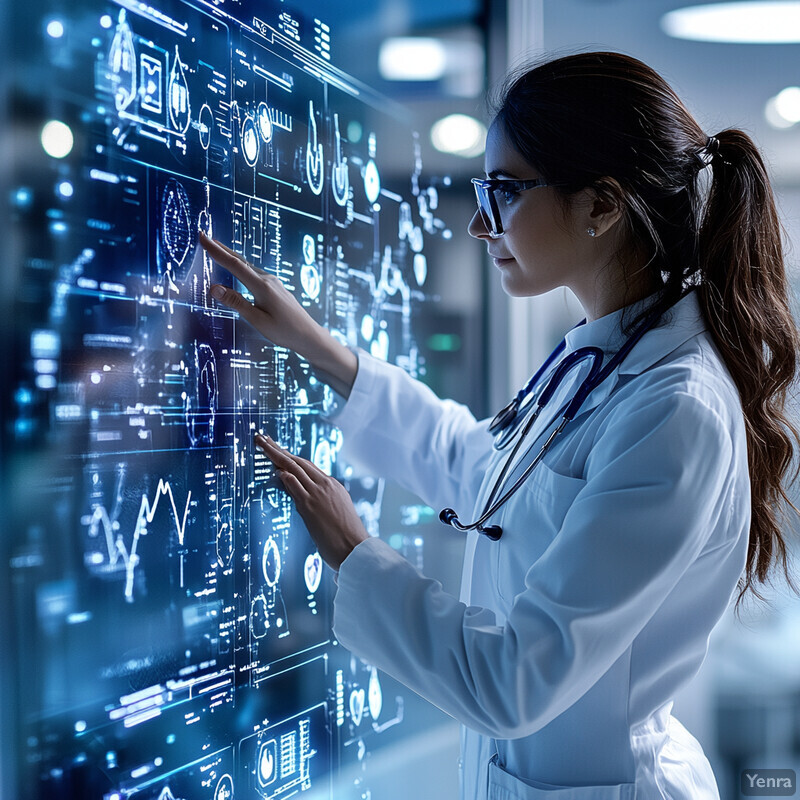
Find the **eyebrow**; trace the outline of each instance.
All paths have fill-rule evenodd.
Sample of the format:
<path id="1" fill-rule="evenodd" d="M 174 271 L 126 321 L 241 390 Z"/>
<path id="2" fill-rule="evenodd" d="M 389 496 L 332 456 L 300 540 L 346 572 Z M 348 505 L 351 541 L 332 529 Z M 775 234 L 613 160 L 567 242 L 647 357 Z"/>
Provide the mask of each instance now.
<path id="1" fill-rule="evenodd" d="M 501 175 L 507 176 L 509 178 L 519 180 L 518 176 L 505 170 L 500 169 L 496 169 L 488 173 L 488 179 L 497 179 Z"/>

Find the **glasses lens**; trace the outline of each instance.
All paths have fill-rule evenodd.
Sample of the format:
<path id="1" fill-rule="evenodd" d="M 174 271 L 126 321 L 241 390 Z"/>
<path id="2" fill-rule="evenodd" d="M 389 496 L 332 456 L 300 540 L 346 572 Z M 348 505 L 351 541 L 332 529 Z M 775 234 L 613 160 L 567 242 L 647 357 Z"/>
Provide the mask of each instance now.
<path id="1" fill-rule="evenodd" d="M 491 234 L 497 235 L 502 229 L 497 218 L 496 208 L 491 196 L 491 192 L 483 183 L 474 178 L 473 185 L 474 185 L 480 213 L 485 226 Z"/>

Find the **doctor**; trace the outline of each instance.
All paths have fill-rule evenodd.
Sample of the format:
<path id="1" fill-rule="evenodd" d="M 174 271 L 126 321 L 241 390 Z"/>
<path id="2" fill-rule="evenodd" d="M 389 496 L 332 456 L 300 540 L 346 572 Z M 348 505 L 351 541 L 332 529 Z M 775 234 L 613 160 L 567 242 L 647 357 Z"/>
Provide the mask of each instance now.
<path id="1" fill-rule="evenodd" d="M 659 75 L 637 60 L 615 53 L 584 53 L 543 63 L 512 78 L 504 89 L 486 144 L 486 178 L 475 182 L 479 206 L 468 232 L 485 243 L 509 296 L 532 296 L 566 285 L 582 303 L 587 322 L 573 329 L 537 380 L 522 393 L 519 425 L 506 425 L 505 448 L 494 450 L 488 421 L 476 421 L 465 407 L 439 399 L 396 367 L 343 347 L 311 320 L 277 278 L 255 270 L 224 246 L 203 238 L 207 252 L 251 289 L 254 303 L 219 285 L 211 292 L 271 340 L 300 352 L 346 401 L 335 422 L 344 430 L 348 462 L 401 483 L 463 525 L 491 511 L 483 529 L 469 532 L 460 600 L 420 573 L 382 540 L 369 537 L 340 483 L 260 434 L 255 441 L 271 459 L 326 562 L 339 573 L 333 629 L 344 646 L 407 685 L 463 723 L 461 792 L 465 800 L 709 800 L 718 796 L 715 778 L 699 744 L 670 713 L 673 695 L 702 665 L 710 632 L 735 594 L 753 590 L 784 557 L 784 542 L 775 514 L 796 433 L 782 414 L 786 390 L 794 375 L 798 338 L 788 308 L 779 226 L 764 164 L 749 137 L 734 129 L 708 137 Z M 540 451 L 580 386 L 633 340 L 629 350 L 589 392 L 542 458 Z M 598 348 L 604 364 L 586 358 L 565 374 L 537 419 L 529 413 L 563 360 L 585 347 Z M 498 509 L 490 509 L 538 457 L 536 465 Z"/>

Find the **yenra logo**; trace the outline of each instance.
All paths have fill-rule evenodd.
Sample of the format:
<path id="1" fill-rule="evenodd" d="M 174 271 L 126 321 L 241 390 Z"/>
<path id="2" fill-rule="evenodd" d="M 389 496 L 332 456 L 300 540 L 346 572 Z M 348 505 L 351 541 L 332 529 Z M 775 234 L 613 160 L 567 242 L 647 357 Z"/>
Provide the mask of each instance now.
<path id="1" fill-rule="evenodd" d="M 795 770 L 790 769 L 766 769 L 762 770 L 746 770 L 742 772 L 740 786 L 742 795 L 747 796 L 776 797 L 790 797 L 795 795 L 797 783 Z"/>

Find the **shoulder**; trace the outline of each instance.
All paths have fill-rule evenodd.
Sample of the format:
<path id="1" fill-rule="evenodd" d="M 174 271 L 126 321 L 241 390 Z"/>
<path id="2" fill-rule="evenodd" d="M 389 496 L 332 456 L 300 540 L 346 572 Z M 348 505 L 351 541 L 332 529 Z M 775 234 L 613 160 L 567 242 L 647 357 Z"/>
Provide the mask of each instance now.
<path id="1" fill-rule="evenodd" d="M 637 463 L 645 461 L 664 468 L 671 463 L 676 475 L 691 472 L 691 465 L 696 461 L 737 464 L 736 474 L 746 468 L 747 451 L 744 419 L 737 389 L 709 334 L 705 330 L 689 338 L 640 373 L 623 375 L 602 409 L 593 437 L 593 452 L 587 461 L 587 472 L 592 474 L 610 461 L 638 454 Z"/>
<path id="2" fill-rule="evenodd" d="M 621 376 L 617 389 L 609 399 L 609 416 L 617 417 L 621 414 L 629 414 L 646 411 L 666 413 L 672 410 L 686 415 L 717 420 L 732 433 L 738 428 L 743 429 L 743 413 L 738 390 L 726 365 L 708 332 L 702 331 L 691 337 L 639 374 Z"/>

